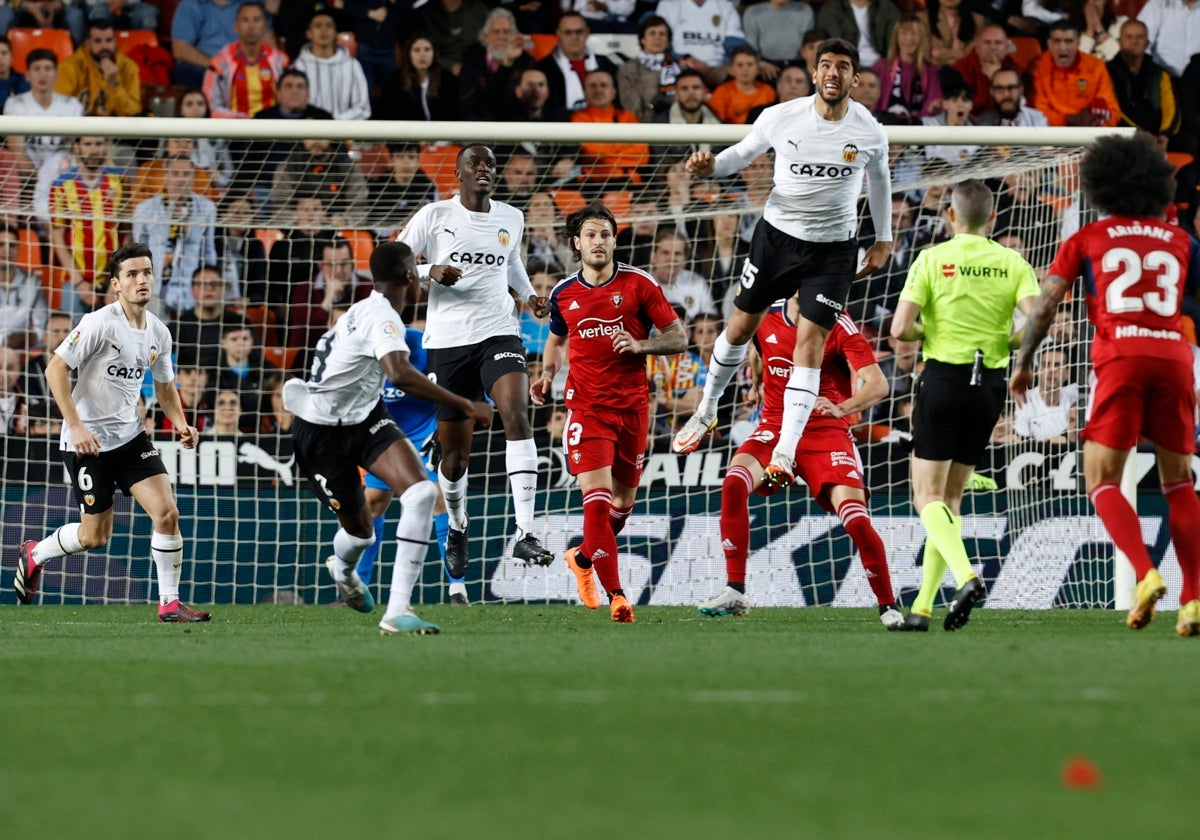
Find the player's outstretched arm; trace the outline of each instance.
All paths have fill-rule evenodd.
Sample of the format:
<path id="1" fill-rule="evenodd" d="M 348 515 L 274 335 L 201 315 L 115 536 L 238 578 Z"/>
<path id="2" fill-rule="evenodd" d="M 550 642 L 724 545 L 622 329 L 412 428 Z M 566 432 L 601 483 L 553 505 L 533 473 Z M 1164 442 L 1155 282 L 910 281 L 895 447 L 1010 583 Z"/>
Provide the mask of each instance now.
<path id="1" fill-rule="evenodd" d="M 388 353 L 380 360 L 386 377 L 394 385 L 414 397 L 459 409 L 471 419 L 479 423 L 485 428 L 491 425 L 493 409 L 490 403 L 466 399 L 436 384 L 409 363 L 407 354 L 397 350 Z"/>
<path id="2" fill-rule="evenodd" d="M 51 358 L 46 368 L 46 379 L 52 395 L 67 428 L 71 442 L 76 452 L 82 455 L 93 455 L 99 453 L 99 442 L 93 433 L 81 422 L 71 393 L 70 376 L 70 367 L 62 357 L 56 354 L 51 354 Z"/>
<path id="3" fill-rule="evenodd" d="M 169 419 L 179 435 L 181 444 L 188 449 L 194 448 L 199 441 L 199 431 L 189 424 L 174 381 L 164 382 L 155 381 L 155 390 L 158 401 L 163 410 L 165 416 Z"/>
<path id="4" fill-rule="evenodd" d="M 1019 308 L 1028 316 L 1013 372 L 1009 383 L 1010 391 L 1018 405 L 1024 405 L 1026 392 L 1033 384 L 1033 358 L 1037 349 L 1045 338 L 1057 314 L 1058 307 L 1072 284 L 1058 275 L 1049 275 L 1042 284 L 1041 293 L 1037 298 L 1026 298 L 1019 302 Z"/>

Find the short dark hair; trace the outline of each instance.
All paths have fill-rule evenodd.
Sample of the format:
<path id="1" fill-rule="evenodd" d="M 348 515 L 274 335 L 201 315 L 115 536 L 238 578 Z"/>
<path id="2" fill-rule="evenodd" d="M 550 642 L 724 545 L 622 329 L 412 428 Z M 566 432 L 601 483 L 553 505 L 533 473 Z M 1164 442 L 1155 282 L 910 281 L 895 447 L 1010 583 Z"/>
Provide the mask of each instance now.
<path id="1" fill-rule="evenodd" d="M 389 155 L 408 154 L 420 154 L 420 144 L 412 142 L 390 141 L 386 145 Z"/>
<path id="2" fill-rule="evenodd" d="M 579 236 L 583 223 L 590 220 L 596 220 L 608 222 L 615 237 L 617 230 L 617 223 L 614 215 L 610 209 L 600 201 L 594 201 L 570 214 L 566 221 L 566 230 L 570 243 L 573 258 L 576 262 L 581 260 L 581 253 L 575 245 L 575 237 Z"/>
<path id="3" fill-rule="evenodd" d="M 218 266 L 211 264 L 203 264 L 194 270 L 191 279 L 192 282 L 194 282 L 206 273 L 213 273 L 220 277 L 224 278 L 221 270 Z"/>
<path id="4" fill-rule="evenodd" d="M 318 256 L 320 260 L 324 260 L 324 249 L 337 249 L 344 248 L 350 251 L 352 256 L 354 252 L 351 241 L 342 235 L 339 234 L 324 238 L 317 242 L 315 252 Z"/>
<path id="5" fill-rule="evenodd" d="M 57 68 L 59 62 L 57 54 L 53 51 L 49 49 L 40 47 L 32 50 L 26 55 L 26 68 L 39 61 L 49 61 Z"/>
<path id="6" fill-rule="evenodd" d="M 689 67 L 680 71 L 676 78 L 676 85 L 680 79 L 687 78 L 698 78 L 707 89 L 707 84 L 705 83 L 703 74 L 693 68 Z"/>
<path id="7" fill-rule="evenodd" d="M 12 236 L 19 241 L 20 237 L 19 229 L 13 224 L 6 220 L 0 221 L 0 234 L 7 234 Z"/>
<path id="8" fill-rule="evenodd" d="M 145 257 L 150 259 L 153 267 L 153 255 L 148 244 L 135 242 L 123 246 L 112 252 L 108 264 L 108 274 L 110 278 L 118 277 L 122 264 L 131 259 Z"/>
<path id="9" fill-rule="evenodd" d="M 109 16 L 102 16 L 89 20 L 87 28 L 88 36 L 94 30 L 116 30 L 115 22 L 113 18 Z"/>
<path id="10" fill-rule="evenodd" d="M 237 14 L 239 14 L 242 9 L 249 7 L 255 7 L 259 9 L 266 18 L 268 14 L 266 10 L 265 5 L 261 0 L 247 0 L 238 7 Z"/>
<path id="11" fill-rule="evenodd" d="M 370 266 L 375 284 L 402 283 L 408 283 L 407 273 L 408 269 L 414 262 L 414 256 L 410 247 L 405 243 L 393 240 L 389 240 L 380 244 L 375 248 L 370 257 Z"/>
<path id="12" fill-rule="evenodd" d="M 826 54 L 844 56 L 851 59 L 853 73 L 858 73 L 860 68 L 860 59 L 858 49 L 848 41 L 840 38 L 833 38 L 823 41 L 818 47 L 814 59 L 815 63 L 819 63 L 821 58 Z"/>
<path id="13" fill-rule="evenodd" d="M 749 55 L 758 60 L 759 56 L 758 52 L 755 48 L 748 44 L 742 43 L 732 49 L 730 54 L 731 62 L 733 57 L 740 55 Z"/>
<path id="14" fill-rule="evenodd" d="M 1099 138 L 1085 151 L 1080 167 L 1080 177 L 1084 192 L 1100 213 L 1107 215 L 1137 217 L 1161 217 L 1175 196 L 1174 167 L 1159 148 L 1152 134 L 1140 131 L 1132 137 L 1108 135 Z"/>
<path id="15" fill-rule="evenodd" d="M 665 26 L 668 34 L 668 42 L 673 38 L 673 32 L 672 28 L 667 20 L 661 16 L 653 14 L 644 18 L 639 25 L 637 35 L 639 44 L 649 28 L 657 26 Z"/>
<path id="16" fill-rule="evenodd" d="M 298 78 L 302 80 L 307 88 L 311 86 L 307 75 L 304 71 L 297 68 L 289 66 L 281 72 L 276 86 L 281 83 L 287 78 Z"/>
<path id="17" fill-rule="evenodd" d="M 826 30 L 822 28 L 815 28 L 805 32 L 802 38 L 802 48 L 812 43 L 821 43 L 830 38 L 830 33 Z"/>
<path id="18" fill-rule="evenodd" d="M 1068 17 L 1064 17 L 1050 24 L 1047 31 L 1048 36 L 1057 31 L 1069 31 L 1074 33 L 1078 37 L 1081 33 L 1080 25 Z"/>

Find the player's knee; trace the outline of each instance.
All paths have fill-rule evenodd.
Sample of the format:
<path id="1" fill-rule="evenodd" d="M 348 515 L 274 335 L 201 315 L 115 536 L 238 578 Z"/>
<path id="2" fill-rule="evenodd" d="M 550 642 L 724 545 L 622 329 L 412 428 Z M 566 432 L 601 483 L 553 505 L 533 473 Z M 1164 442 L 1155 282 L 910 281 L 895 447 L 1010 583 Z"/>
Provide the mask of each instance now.
<path id="1" fill-rule="evenodd" d="M 401 503 L 405 510 L 427 511 L 430 516 L 439 496 L 437 486 L 426 479 L 412 484 L 400 497 Z"/>
<path id="2" fill-rule="evenodd" d="M 169 534 L 178 533 L 179 527 L 179 514 L 178 509 L 173 506 L 170 509 L 160 512 L 152 518 L 154 529 L 157 533 Z"/>
<path id="3" fill-rule="evenodd" d="M 501 412 L 501 416 L 507 440 L 523 440 L 532 438 L 532 431 L 529 421 L 527 411 L 511 409 Z"/>

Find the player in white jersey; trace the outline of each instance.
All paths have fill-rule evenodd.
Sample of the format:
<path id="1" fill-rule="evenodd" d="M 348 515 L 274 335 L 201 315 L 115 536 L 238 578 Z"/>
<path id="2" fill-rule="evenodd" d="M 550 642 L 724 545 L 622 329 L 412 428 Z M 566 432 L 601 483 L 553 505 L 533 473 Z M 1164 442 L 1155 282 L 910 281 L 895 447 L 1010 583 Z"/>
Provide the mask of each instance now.
<path id="1" fill-rule="evenodd" d="M 515 559 L 547 565 L 554 559 L 531 532 L 537 483 L 537 453 L 529 420 L 528 372 L 512 289 L 539 318 L 549 315 L 549 298 L 536 295 L 521 258 L 524 220 L 521 211 L 490 198 L 496 179 L 496 162 L 492 149 L 476 144 L 464 147 L 457 158 L 456 175 L 461 184 L 459 196 L 423 206 L 398 237 L 427 262 L 420 270 L 431 278 L 424 344 L 428 351 L 428 371 L 442 387 L 469 399 L 490 397 L 502 419 L 506 441 L 506 462 L 518 534 L 512 551 Z M 450 519 L 445 561 L 452 568 L 465 569 L 469 559 L 466 541 L 468 523 L 465 496 L 474 425 L 457 407 L 441 406 L 438 412 L 438 434 L 442 450 L 439 481 Z"/>
<path id="2" fill-rule="evenodd" d="M 406 304 L 418 281 L 411 249 L 399 242 L 387 242 L 374 249 L 371 260 L 375 288 L 368 298 L 355 303 L 317 343 L 308 381 L 290 378 L 283 388 L 284 406 L 295 415 L 293 435 L 297 463 L 317 497 L 334 511 L 340 524 L 326 565 L 345 603 L 361 612 L 372 612 L 374 601 L 355 568 L 362 553 L 376 541 L 359 469 L 369 469 L 399 496 L 403 510 L 397 528 L 397 551 L 387 609 L 379 625 L 381 634 L 436 634 L 440 628 L 415 616 L 410 605 L 412 590 L 420 575 L 427 550 L 438 488 L 429 480 L 415 447 L 401 432 L 380 399 L 384 377 L 406 393 L 451 408 L 486 427 L 492 419 L 491 405 L 461 397 L 434 383 L 409 363 L 404 325 L 398 313 Z"/>
<path id="3" fill-rule="evenodd" d="M 101 547 L 111 538 L 114 524 L 113 498 L 116 486 L 135 499 L 152 520 L 151 554 L 157 571 L 159 595 L 158 621 L 167 623 L 209 621 L 210 613 L 193 610 L 179 599 L 183 544 L 179 528 L 179 514 L 165 466 L 136 411 L 146 369 L 152 371 L 158 403 L 177 431 L 184 448 L 195 447 L 200 433 L 189 424 L 174 383 L 171 334 L 161 320 L 148 310 L 155 281 L 150 248 L 138 242 L 119 248 L 110 258 L 109 271 L 117 301 L 83 317 L 46 365 L 46 380 L 64 421 L 59 444 L 81 513 L 81 522 L 65 524 L 41 541 L 27 541 L 20 546 L 15 585 L 19 602 L 29 604 L 35 598 L 43 565 L 51 559 Z M 78 372 L 75 388 L 69 383 L 72 370 Z"/>
<path id="4" fill-rule="evenodd" d="M 891 247 L 890 181 L 887 134 L 868 110 L 848 97 L 858 78 L 859 62 L 857 49 L 842 38 L 823 41 L 816 51 L 815 94 L 765 109 L 745 139 L 714 157 L 710 152 L 695 152 L 687 162 L 687 170 L 700 177 L 725 177 L 739 171 L 768 149 L 774 149 L 774 184 L 754 233 L 751 250 L 740 279 L 733 314 L 715 344 L 702 400 L 694 415 L 671 441 L 674 452 L 693 452 L 716 424 L 717 401 L 742 362 L 759 323 L 773 301 L 798 295 L 800 305 L 792 372 L 785 390 L 783 421 L 772 458 L 762 478 L 769 493 L 794 481 L 793 455 L 818 396 L 821 362 L 827 337 L 843 308 L 855 274 L 857 203 L 864 176 L 868 176 L 868 198 L 877 241 L 867 250 L 859 277 L 884 265 Z"/>

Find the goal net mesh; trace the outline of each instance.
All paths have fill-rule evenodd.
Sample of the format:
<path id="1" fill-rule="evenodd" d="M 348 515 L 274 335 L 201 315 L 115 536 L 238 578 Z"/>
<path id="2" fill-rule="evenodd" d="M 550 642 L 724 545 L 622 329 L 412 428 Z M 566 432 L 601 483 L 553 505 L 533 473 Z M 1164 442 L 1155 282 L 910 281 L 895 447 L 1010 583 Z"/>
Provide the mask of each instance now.
<path id="1" fill-rule="evenodd" d="M 298 476 L 276 385 L 285 376 L 301 374 L 311 346 L 367 277 L 370 252 L 379 238 L 393 236 L 422 203 L 455 193 L 454 157 L 464 141 L 451 135 L 429 144 L 407 126 L 408 140 L 281 140 L 244 121 L 217 140 L 110 135 L 100 149 L 108 183 L 71 179 L 72 165 L 96 166 L 83 144 L 30 135 L 10 144 L 0 210 L 21 235 L 17 268 L 40 278 L 49 312 L 79 317 L 82 296 L 105 295 L 93 248 L 101 231 L 153 240 L 158 274 L 171 265 L 158 310 L 175 332 L 179 381 L 190 419 L 204 430 L 197 450 L 182 450 L 159 414 L 149 380 L 144 389 L 147 417 L 176 487 L 186 544 L 183 596 L 196 602 L 332 601 L 336 592 L 321 567 L 336 525 Z M 578 143 L 552 139 L 494 144 L 500 166 L 496 196 L 526 211 L 527 267 L 541 293 L 575 267 L 561 224 L 565 215 L 595 197 L 611 206 L 620 224 L 618 259 L 651 270 L 689 326 L 689 352 L 648 365 L 654 410 L 647 465 L 634 515 L 619 538 L 621 575 L 631 599 L 644 604 L 695 604 L 720 590 L 725 580 L 719 523 L 721 481 L 733 451 L 755 423 L 747 372 L 725 394 L 716 435 L 697 452 L 682 457 L 668 452 L 670 434 L 691 414 L 714 339 L 728 313 L 753 228 L 772 182 L 768 156 L 726 181 L 693 181 L 681 162 L 705 137 L 685 128 L 670 142 Z M 876 350 L 893 392 L 855 425 L 877 528 L 887 547 L 895 587 L 907 603 L 920 583 L 923 530 L 911 507 L 908 480 L 910 396 L 920 348 L 887 340 L 888 321 L 915 253 L 950 236 L 946 211 L 952 184 L 966 178 L 984 178 L 998 193 L 995 237 L 1024 253 L 1042 275 L 1061 237 L 1086 216 L 1077 184 L 1078 147 L 893 145 L 893 254 L 885 269 L 854 285 L 847 307 Z M 1063 306 L 1041 382 L 1052 382 L 1033 415 L 1007 410 L 979 471 L 999 485 L 968 494 L 963 537 L 991 592 L 989 605 L 1010 607 L 1111 606 L 1112 552 L 1081 491 L 1078 431 L 1086 398 L 1088 325 L 1078 301 Z M 59 421 L 44 384 L 44 361 L 69 323 L 34 316 L 26 345 L 10 338 L 4 390 L 4 544 L 42 538 L 79 515 L 58 454 Z M 754 499 L 748 585 L 756 606 L 869 606 L 875 601 L 846 530 L 799 486 L 768 501 Z M 574 578 L 560 558 L 548 568 L 529 567 L 510 558 L 514 532 L 501 431 L 477 432 L 469 474 L 470 600 L 539 603 L 575 600 Z M 148 518 L 118 492 L 114 536 L 107 548 L 50 563 L 38 597 L 42 603 L 123 603 L 154 597 Z M 560 448 L 563 412 L 559 399 L 531 413 L 541 467 L 535 531 L 557 557 L 582 538 L 582 506 Z M 179 176 L 216 208 L 211 251 L 191 251 L 207 202 L 171 199 Z M 446 583 L 434 548 L 416 597 L 428 603 L 446 600 Z M 332 235 L 352 256 L 347 292 L 327 294 L 323 274 L 337 271 L 341 253 L 324 251 Z M 546 337 L 546 323 L 521 312 L 522 334 L 535 372 Z M 225 353 L 243 318 L 255 347 L 248 358 Z M 395 543 L 388 539 L 372 586 L 388 582 Z M 21 147 L 46 149 L 39 170 L 18 159 Z M 675 293 L 697 276 L 708 294 Z M 872 241 L 871 220 L 863 201 L 861 240 Z M 0 602 L 13 603 L 10 566 Z M 399 503 L 392 503 L 386 533 L 393 534 Z M 1154 543 L 1156 520 L 1144 519 L 1148 542 Z M 195 300 L 209 317 L 188 313 Z"/>

